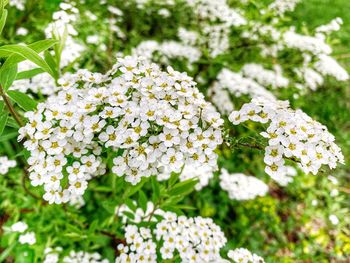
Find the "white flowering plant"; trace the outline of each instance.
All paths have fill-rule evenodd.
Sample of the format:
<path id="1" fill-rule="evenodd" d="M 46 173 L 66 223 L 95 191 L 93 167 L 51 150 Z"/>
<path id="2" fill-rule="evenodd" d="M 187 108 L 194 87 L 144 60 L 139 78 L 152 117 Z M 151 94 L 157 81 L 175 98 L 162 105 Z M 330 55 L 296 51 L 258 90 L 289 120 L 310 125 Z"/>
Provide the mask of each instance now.
<path id="1" fill-rule="evenodd" d="M 303 25 L 302 8 L 313 6 L 311 2 L 298 0 L 253 1 L 249 0 L 132 0 L 128 1 L 110 0 L 0 0 L 0 262 L 34 262 L 57 263 L 99 262 L 133 263 L 182 262 L 186 263 L 337 262 L 350 257 L 349 190 L 349 170 L 346 165 L 349 161 L 349 76 L 337 40 L 348 17 L 332 17 L 314 26 Z"/>

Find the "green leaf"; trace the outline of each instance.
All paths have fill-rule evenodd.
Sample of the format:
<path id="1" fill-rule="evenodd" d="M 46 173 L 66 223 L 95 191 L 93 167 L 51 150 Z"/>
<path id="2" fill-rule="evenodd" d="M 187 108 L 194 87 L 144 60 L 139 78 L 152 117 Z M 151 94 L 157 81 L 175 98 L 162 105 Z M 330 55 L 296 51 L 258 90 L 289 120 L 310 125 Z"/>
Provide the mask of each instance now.
<path id="1" fill-rule="evenodd" d="M 16 251 L 16 263 L 30 263 L 34 262 L 35 254 L 34 250 L 28 247 L 28 246 L 19 247 L 21 248 Z"/>
<path id="2" fill-rule="evenodd" d="M 10 255 L 11 252 L 14 248 L 17 243 L 15 242 L 10 245 L 1 253 L 0 258 L 0 262 L 5 262 L 3 261 L 7 259 L 6 258 Z"/>
<path id="3" fill-rule="evenodd" d="M 153 202 L 157 201 L 159 199 L 160 195 L 160 189 L 159 184 L 155 176 L 153 176 L 151 177 L 152 191 L 153 191 L 152 194 L 152 198 Z"/>
<path id="4" fill-rule="evenodd" d="M 17 64 L 10 65 L 5 62 L 1 68 L 0 69 L 0 82 L 5 91 L 11 86 L 13 82 L 16 78 L 17 74 Z"/>
<path id="5" fill-rule="evenodd" d="M 3 110 L 5 105 L 4 106 L 4 102 L 2 99 L 0 102 L 0 112 L 1 114 Z M 2 0 L 0 0 L 0 1 L 1 1 Z"/>
<path id="6" fill-rule="evenodd" d="M 49 66 L 44 59 L 41 58 L 34 50 L 27 46 L 15 44 L 13 45 L 7 45 L 0 47 L 0 55 L 2 51 L 3 52 L 8 52 L 11 54 L 15 53 L 16 54 L 26 59 L 31 61 L 43 69 L 51 75 L 54 76 L 54 74 Z M 16 63 L 12 61 L 8 63 L 11 64 L 9 65 Z"/>
<path id="7" fill-rule="evenodd" d="M 53 57 L 47 49 L 44 53 L 44 56 L 45 60 L 50 67 L 52 71 L 54 74 L 54 78 L 57 79 L 58 79 L 59 75 L 58 76 L 57 66 L 55 61 Z"/>
<path id="8" fill-rule="evenodd" d="M 8 117 L 8 112 L 5 112 L 1 114 L 0 117 L 0 136 L 1 136 L 7 123 Z"/>
<path id="9" fill-rule="evenodd" d="M 190 179 L 178 183 L 171 189 L 168 191 L 169 195 L 173 196 L 178 195 L 186 195 L 193 191 L 194 190 L 194 186 L 198 183 L 198 180 Z"/>
<path id="10" fill-rule="evenodd" d="M 11 133 L 6 133 L 6 134 L 1 136 L 0 138 L 0 142 L 6 141 L 11 139 L 17 137 L 18 133 L 17 132 L 13 132 Z"/>
<path id="11" fill-rule="evenodd" d="M 44 72 L 46 72 L 41 68 L 37 68 L 29 70 L 26 71 L 18 72 L 16 78 L 16 80 L 27 79 L 29 79 L 35 76 Z"/>
<path id="12" fill-rule="evenodd" d="M 138 192 L 139 196 L 138 203 L 141 208 L 145 211 L 146 211 L 147 207 L 147 201 L 148 203 L 147 197 L 143 191 L 141 190 Z"/>
<path id="13" fill-rule="evenodd" d="M 27 45 L 27 47 L 31 49 L 37 53 L 41 53 L 43 51 L 48 49 L 54 45 L 58 43 L 58 41 L 53 39 L 47 39 L 45 40 L 41 40 Z M 19 55 L 16 55 L 15 59 L 13 59 L 13 63 L 18 63 L 26 59 Z M 1 48 L 0 51 L 0 57 L 7 57 L 11 55 L 12 54 L 7 51 L 1 51 Z"/>
<path id="14" fill-rule="evenodd" d="M 5 9 L 4 9 L 1 16 L 0 21 L 0 34 L 1 34 L 5 25 L 7 17 L 8 11 Z"/>
<path id="15" fill-rule="evenodd" d="M 7 94 L 8 96 L 22 108 L 26 111 L 30 111 L 35 109 L 38 103 L 27 95 L 21 92 L 17 91 L 8 91 Z"/>

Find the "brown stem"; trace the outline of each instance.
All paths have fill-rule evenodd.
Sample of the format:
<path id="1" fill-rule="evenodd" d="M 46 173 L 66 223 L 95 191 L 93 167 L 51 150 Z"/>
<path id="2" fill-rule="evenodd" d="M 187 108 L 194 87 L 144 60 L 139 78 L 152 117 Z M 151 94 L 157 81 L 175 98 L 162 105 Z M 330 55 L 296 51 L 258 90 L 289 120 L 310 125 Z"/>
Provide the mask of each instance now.
<path id="1" fill-rule="evenodd" d="M 2 97 L 7 107 L 11 114 L 14 118 L 20 127 L 24 126 L 24 125 L 20 117 L 19 116 L 11 103 L 10 99 L 8 97 L 5 93 L 2 86 L 0 84 L 0 94 Z"/>
<path id="2" fill-rule="evenodd" d="M 22 182 L 22 186 L 26 193 L 33 197 L 34 198 L 40 200 L 38 199 L 42 199 L 41 198 L 33 193 L 27 188 L 26 183 L 26 179 L 28 176 L 28 172 L 26 168 L 23 168 Z"/>

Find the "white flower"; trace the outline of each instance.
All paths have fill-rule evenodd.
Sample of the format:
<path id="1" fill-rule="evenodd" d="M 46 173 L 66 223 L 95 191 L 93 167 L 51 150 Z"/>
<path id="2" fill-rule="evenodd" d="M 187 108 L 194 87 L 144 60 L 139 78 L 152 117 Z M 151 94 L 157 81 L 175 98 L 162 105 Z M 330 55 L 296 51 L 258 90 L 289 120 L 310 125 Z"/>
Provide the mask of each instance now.
<path id="1" fill-rule="evenodd" d="M 263 263 L 265 262 L 264 259 L 257 255 L 244 248 L 238 248 L 234 250 L 230 250 L 228 253 L 228 258 L 232 260 L 236 263 Z"/>
<path id="2" fill-rule="evenodd" d="M 239 200 L 248 200 L 253 199 L 259 196 L 265 196 L 268 191 L 268 186 L 262 181 L 252 176 L 248 176 L 240 173 L 230 174 L 224 169 L 222 168 L 220 178 L 220 186 L 223 190 L 227 191 L 230 199 Z"/>
<path id="3" fill-rule="evenodd" d="M 36 239 L 35 234 L 34 232 L 28 232 L 28 233 L 20 235 L 19 238 L 19 242 L 22 244 L 27 244 L 32 245 L 36 243 Z"/>
<path id="4" fill-rule="evenodd" d="M 28 226 L 26 223 L 20 221 L 18 222 L 17 222 L 11 226 L 11 231 L 16 232 L 22 233 L 27 230 Z"/>
<path id="5" fill-rule="evenodd" d="M 7 156 L 0 156 L 0 174 L 5 175 L 3 174 L 7 174 L 10 168 L 16 167 L 17 164 L 15 160 L 9 160 Z"/>

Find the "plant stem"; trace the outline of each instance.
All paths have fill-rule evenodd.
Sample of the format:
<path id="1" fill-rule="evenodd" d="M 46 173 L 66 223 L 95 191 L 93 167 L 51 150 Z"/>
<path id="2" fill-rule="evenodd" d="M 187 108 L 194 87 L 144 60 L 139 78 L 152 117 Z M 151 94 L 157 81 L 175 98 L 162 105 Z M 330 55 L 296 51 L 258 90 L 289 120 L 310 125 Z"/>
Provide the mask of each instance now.
<path id="1" fill-rule="evenodd" d="M 6 106 L 10 112 L 13 117 L 20 127 L 23 127 L 24 125 L 20 117 L 16 111 L 11 103 L 10 99 L 8 97 L 5 93 L 2 86 L 0 84 L 0 94 L 4 101 L 6 105 Z"/>

